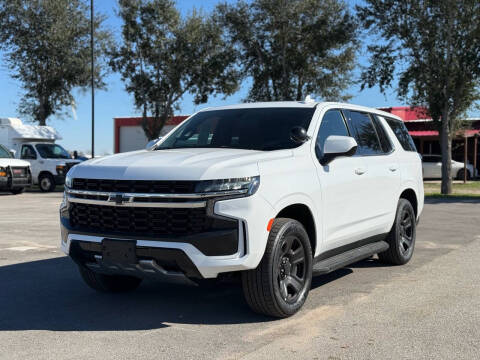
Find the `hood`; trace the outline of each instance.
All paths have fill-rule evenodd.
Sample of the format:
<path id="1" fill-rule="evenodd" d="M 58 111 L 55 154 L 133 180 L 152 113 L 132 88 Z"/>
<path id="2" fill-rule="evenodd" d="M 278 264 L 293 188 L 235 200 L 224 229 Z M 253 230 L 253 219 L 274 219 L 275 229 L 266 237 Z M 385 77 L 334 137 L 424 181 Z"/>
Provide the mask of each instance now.
<path id="1" fill-rule="evenodd" d="M 84 162 L 72 168 L 70 176 L 80 178 L 139 180 L 201 180 L 255 176 L 259 174 L 257 162 L 292 156 L 292 150 L 286 150 L 266 152 L 262 151 L 235 149 L 216 149 L 199 148 L 195 149 L 180 149 L 158 150 L 153 151 L 143 150 L 109 156 Z"/>
<path id="2" fill-rule="evenodd" d="M 0 158 L 0 167 L 5 167 L 9 166 L 18 167 L 26 167 L 30 166 L 30 163 L 26 161 L 18 159 L 10 158 Z"/>

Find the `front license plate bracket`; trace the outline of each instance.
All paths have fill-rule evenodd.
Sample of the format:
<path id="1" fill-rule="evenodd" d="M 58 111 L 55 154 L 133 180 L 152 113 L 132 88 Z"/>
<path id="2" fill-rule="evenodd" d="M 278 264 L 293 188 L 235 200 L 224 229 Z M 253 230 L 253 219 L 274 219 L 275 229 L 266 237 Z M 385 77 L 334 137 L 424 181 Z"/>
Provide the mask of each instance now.
<path id="1" fill-rule="evenodd" d="M 102 257 L 103 261 L 110 263 L 127 265 L 126 264 L 137 264 L 136 249 L 136 241 L 132 240 L 120 240 L 104 239 L 102 242 Z"/>

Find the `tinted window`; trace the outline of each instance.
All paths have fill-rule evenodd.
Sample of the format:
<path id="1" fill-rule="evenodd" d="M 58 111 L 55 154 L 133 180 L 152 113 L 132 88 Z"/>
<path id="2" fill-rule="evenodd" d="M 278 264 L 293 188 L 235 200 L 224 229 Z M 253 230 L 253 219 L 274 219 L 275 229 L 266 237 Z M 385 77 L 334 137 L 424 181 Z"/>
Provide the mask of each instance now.
<path id="1" fill-rule="evenodd" d="M 367 113 L 363 113 L 354 111 L 349 111 L 349 121 L 350 129 L 353 130 L 353 134 L 358 144 L 356 155 L 376 155 L 384 153 L 381 146 L 377 133 L 370 117 Z"/>
<path id="2" fill-rule="evenodd" d="M 36 146 L 37 150 L 42 158 L 64 159 L 69 159 L 70 157 L 69 153 L 62 147 L 60 145 L 52 144 L 39 144 L 37 145 Z"/>
<path id="3" fill-rule="evenodd" d="M 439 156 L 431 156 L 425 155 L 422 160 L 424 161 L 422 162 L 434 163 L 441 162 L 441 157 Z"/>
<path id="4" fill-rule="evenodd" d="M 308 129 L 315 108 L 251 108 L 247 109 L 217 110 L 200 112 L 192 117 L 183 124 L 157 147 L 157 150 L 176 148 L 233 148 L 259 150 L 273 150 L 293 148 L 300 145 L 289 138 L 292 127 L 299 126 Z"/>
<path id="5" fill-rule="evenodd" d="M 316 145 L 316 153 L 319 158 L 323 155 L 324 144 L 327 137 L 332 135 L 345 136 L 349 136 L 349 134 L 341 112 L 337 110 L 329 110 L 324 116 L 322 120 L 317 138 Z"/>
<path id="6" fill-rule="evenodd" d="M 379 118 L 375 115 L 371 114 L 376 131 L 379 138 L 382 149 L 384 153 L 388 153 L 392 151 L 393 150 L 393 146 L 386 132 L 384 127 Z"/>
<path id="7" fill-rule="evenodd" d="M 405 125 L 402 121 L 394 119 L 386 118 L 387 123 L 391 128 L 395 134 L 403 149 L 407 151 L 412 151 L 417 152 L 414 142 L 409 133 Z"/>
<path id="8" fill-rule="evenodd" d="M 36 159 L 37 157 L 37 156 L 32 146 L 30 145 L 23 145 L 22 147 L 21 154 L 21 158 L 24 159 Z"/>

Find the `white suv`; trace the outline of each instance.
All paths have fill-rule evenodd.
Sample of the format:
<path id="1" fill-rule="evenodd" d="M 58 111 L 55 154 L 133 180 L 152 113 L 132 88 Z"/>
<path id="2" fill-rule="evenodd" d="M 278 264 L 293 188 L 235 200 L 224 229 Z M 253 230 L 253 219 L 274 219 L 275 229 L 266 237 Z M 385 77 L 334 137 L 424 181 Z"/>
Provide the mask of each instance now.
<path id="1" fill-rule="evenodd" d="M 257 103 L 206 109 L 193 115 L 149 149 L 87 161 L 71 169 L 67 176 L 65 195 L 60 211 L 63 250 L 78 264 L 83 279 L 94 289 L 104 291 L 125 291 L 134 289 L 148 276 L 171 281 L 188 282 L 197 279 L 215 278 L 222 274 L 240 272 L 246 300 L 255 311 L 277 317 L 293 315 L 305 303 L 313 275 L 325 274 L 375 254 L 383 261 L 392 264 L 406 264 L 414 251 L 416 225 L 423 207 L 424 197 L 421 160 L 409 135 L 400 119 L 390 114 L 369 108 L 339 103 L 293 102 L 272 103 Z"/>

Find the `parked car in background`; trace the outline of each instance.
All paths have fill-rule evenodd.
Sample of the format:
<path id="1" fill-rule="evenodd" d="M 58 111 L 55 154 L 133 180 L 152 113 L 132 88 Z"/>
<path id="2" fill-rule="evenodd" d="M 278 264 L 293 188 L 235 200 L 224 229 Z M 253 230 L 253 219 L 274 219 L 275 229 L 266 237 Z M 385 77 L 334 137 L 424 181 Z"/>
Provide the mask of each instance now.
<path id="1" fill-rule="evenodd" d="M 0 191 L 8 191 L 14 194 L 18 194 L 23 192 L 25 188 L 30 186 L 32 182 L 32 178 L 30 168 L 30 164 L 26 161 L 15 159 L 12 153 L 4 146 L 0 144 Z"/>
<path id="2" fill-rule="evenodd" d="M 65 180 L 65 176 L 69 169 L 80 162 L 79 160 L 73 160 L 68 152 L 61 146 L 54 142 L 61 138 L 54 128 L 47 126 L 40 126 L 23 124 L 21 120 L 17 118 L 0 118 L 0 143 L 3 143 L 9 150 L 13 150 L 16 157 L 29 162 L 31 166 L 32 178 L 33 184 L 39 186 L 42 191 L 46 192 L 54 190 L 56 185 L 63 185 Z"/>
<path id="3" fill-rule="evenodd" d="M 441 155 L 433 154 L 428 155 L 423 155 L 422 163 L 423 171 L 423 177 L 426 179 L 442 179 L 442 172 L 441 174 L 442 167 L 442 159 Z M 464 163 L 452 160 L 452 177 L 460 180 L 464 180 Z M 475 168 L 475 172 L 472 164 L 467 164 L 467 179 L 471 179 L 473 176 L 478 176 L 478 172 Z"/>
<path id="4" fill-rule="evenodd" d="M 276 317 L 287 317 L 298 311 L 304 303 L 311 286 L 312 275 L 322 275 L 377 254 L 382 262 L 399 265 L 407 263 L 413 255 L 417 222 L 423 209 L 424 197 L 421 161 L 409 134 L 400 118 L 375 109 L 339 103 L 306 102 L 255 103 L 205 109 L 190 117 L 160 141 L 143 150 L 94 159 L 75 166 L 67 175 L 64 199 L 60 207 L 61 247 L 77 263 L 83 280 L 95 290 L 115 292 L 134 290 L 146 276 L 177 282 L 216 278 L 227 273 L 241 275 L 246 301 L 254 311 Z"/>

